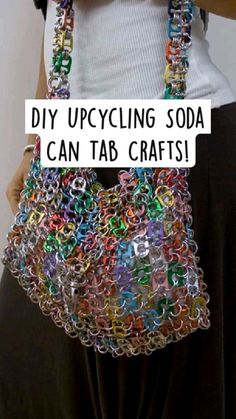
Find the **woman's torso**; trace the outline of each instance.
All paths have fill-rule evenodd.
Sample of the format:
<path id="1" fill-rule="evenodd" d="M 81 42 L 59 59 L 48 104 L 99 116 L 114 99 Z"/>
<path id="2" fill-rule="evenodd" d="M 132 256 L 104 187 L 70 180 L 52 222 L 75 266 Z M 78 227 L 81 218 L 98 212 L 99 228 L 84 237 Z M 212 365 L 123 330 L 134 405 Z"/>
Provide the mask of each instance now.
<path id="1" fill-rule="evenodd" d="M 86 99 L 159 99 L 163 98 L 164 84 L 163 75 L 166 63 L 164 49 L 167 38 L 167 0 L 96 0 L 78 1 L 74 0 L 75 17 L 73 61 L 70 77 L 71 98 Z M 212 99 L 212 109 L 236 100 L 229 83 L 227 79 L 212 62 L 209 55 L 209 44 L 205 37 L 204 26 L 200 16 L 200 9 L 196 7 L 194 13 L 192 28 L 192 46 L 189 52 L 190 69 L 187 78 L 187 88 L 186 99 Z M 56 18 L 56 3 L 49 0 L 45 30 L 45 63 L 47 75 L 50 69 L 52 53 L 52 43 L 54 32 L 54 25 Z"/>

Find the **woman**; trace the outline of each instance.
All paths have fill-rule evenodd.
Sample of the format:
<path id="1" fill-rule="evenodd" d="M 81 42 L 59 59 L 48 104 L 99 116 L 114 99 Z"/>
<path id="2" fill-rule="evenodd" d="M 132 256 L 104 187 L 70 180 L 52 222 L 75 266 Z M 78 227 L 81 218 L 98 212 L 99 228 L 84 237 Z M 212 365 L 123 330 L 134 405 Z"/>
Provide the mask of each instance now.
<path id="1" fill-rule="evenodd" d="M 204 29 L 207 25 L 206 14 L 196 8 L 192 30 L 193 36 L 186 98 L 208 98 L 212 100 L 212 135 L 199 135 L 197 142 L 197 164 L 190 172 L 189 181 L 192 201 L 195 237 L 210 296 L 211 326 L 206 332 L 198 331 L 177 343 L 156 351 L 151 356 L 141 355 L 132 358 L 122 357 L 116 360 L 108 354 L 95 353 L 93 349 L 82 346 L 78 339 L 71 339 L 48 318 L 43 316 L 39 308 L 34 306 L 5 267 L 0 286 L 0 325 L 1 335 L 0 358 L 0 418 L 32 419 L 175 419 L 179 417 L 183 419 L 226 419 L 235 417 L 235 332 L 235 264 L 236 250 L 235 223 L 236 99 L 226 79 L 210 60 Z M 166 0 L 145 1 L 141 2 L 135 0 L 115 1 L 92 0 L 88 2 L 74 2 L 76 21 L 74 33 L 75 45 L 70 81 L 72 98 L 161 98 L 163 93 L 163 81 L 162 77 L 165 61 L 162 49 L 166 36 Z M 51 59 L 51 49 L 56 4 L 49 0 L 47 5 L 37 0 L 37 4 L 47 15 L 36 98 L 44 98 L 46 94 L 46 81 Z M 7 195 L 13 213 L 15 213 L 23 180 L 27 175 L 32 152 L 26 152 L 19 167 L 7 187 Z M 196 1 L 196 5 L 214 13 L 236 19 L 235 3 L 231 1 Z M 97 173 L 106 187 L 117 183 L 117 169 L 104 168 Z M 29 143 L 34 143 L 34 136 L 29 136 Z"/>

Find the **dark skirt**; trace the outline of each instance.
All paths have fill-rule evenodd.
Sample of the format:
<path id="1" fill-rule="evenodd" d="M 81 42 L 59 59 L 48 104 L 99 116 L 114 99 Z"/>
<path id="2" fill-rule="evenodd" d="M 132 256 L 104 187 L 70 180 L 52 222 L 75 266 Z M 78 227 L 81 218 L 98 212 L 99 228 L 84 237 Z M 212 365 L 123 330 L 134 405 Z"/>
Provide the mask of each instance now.
<path id="1" fill-rule="evenodd" d="M 93 348 L 83 347 L 79 340 L 70 338 L 47 317 L 42 314 L 38 306 L 32 303 L 5 266 L 0 285 L 0 418 L 5 419 L 191 419 L 236 419 L 236 315 L 236 137 L 236 102 L 212 110 L 212 135 L 201 134 L 197 138 L 197 161 L 188 178 L 192 201 L 195 236 L 199 249 L 200 262 L 211 299 L 209 303 L 211 326 L 208 330 L 199 330 L 178 342 L 170 344 L 165 348 L 157 350 L 149 356 L 143 355 L 129 358 L 125 356 L 115 359 L 109 354 L 96 353 Z M 104 169 L 99 175 L 106 187 L 113 186 L 117 182 L 116 169 Z"/>

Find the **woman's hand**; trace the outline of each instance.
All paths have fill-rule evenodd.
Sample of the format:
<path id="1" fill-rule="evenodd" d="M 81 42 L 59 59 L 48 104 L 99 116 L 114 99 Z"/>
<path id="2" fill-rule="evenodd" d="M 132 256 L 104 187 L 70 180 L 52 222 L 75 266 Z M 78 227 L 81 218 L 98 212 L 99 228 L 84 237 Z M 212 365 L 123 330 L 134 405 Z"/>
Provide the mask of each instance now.
<path id="1" fill-rule="evenodd" d="M 20 198 L 20 193 L 24 187 L 24 181 L 27 177 L 29 171 L 30 165 L 30 161 L 33 157 L 33 151 L 29 151 L 24 154 L 24 155 L 21 162 L 16 171 L 14 175 L 7 186 L 6 191 L 6 195 L 10 205 L 12 211 L 14 215 L 18 212 L 18 205 Z"/>

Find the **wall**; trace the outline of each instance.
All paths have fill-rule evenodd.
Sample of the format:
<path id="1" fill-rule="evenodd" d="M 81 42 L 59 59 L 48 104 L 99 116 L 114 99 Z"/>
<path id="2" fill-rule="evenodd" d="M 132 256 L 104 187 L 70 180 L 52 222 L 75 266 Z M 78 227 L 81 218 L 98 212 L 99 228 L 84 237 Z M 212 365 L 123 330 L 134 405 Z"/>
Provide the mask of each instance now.
<path id="1" fill-rule="evenodd" d="M 33 1 L 25 0 L 11 0 L 11 2 L 2 2 L 0 21 L 0 51 L 1 55 L 0 78 L 0 152 L 0 218 L 1 222 L 0 233 L 0 255 L 2 255 L 3 249 L 6 244 L 6 235 L 13 221 L 13 217 L 5 193 L 6 186 L 20 162 L 23 148 L 27 141 L 24 131 L 24 98 L 34 98 L 38 74 L 40 50 L 44 23 L 41 13 L 34 8 Z M 234 40 L 236 33 L 236 21 L 225 19 L 211 15 L 208 36 L 211 47 L 210 51 L 213 60 L 228 77 L 236 93 L 236 58 Z M 0 263 L 0 277 L 3 267 Z"/>

